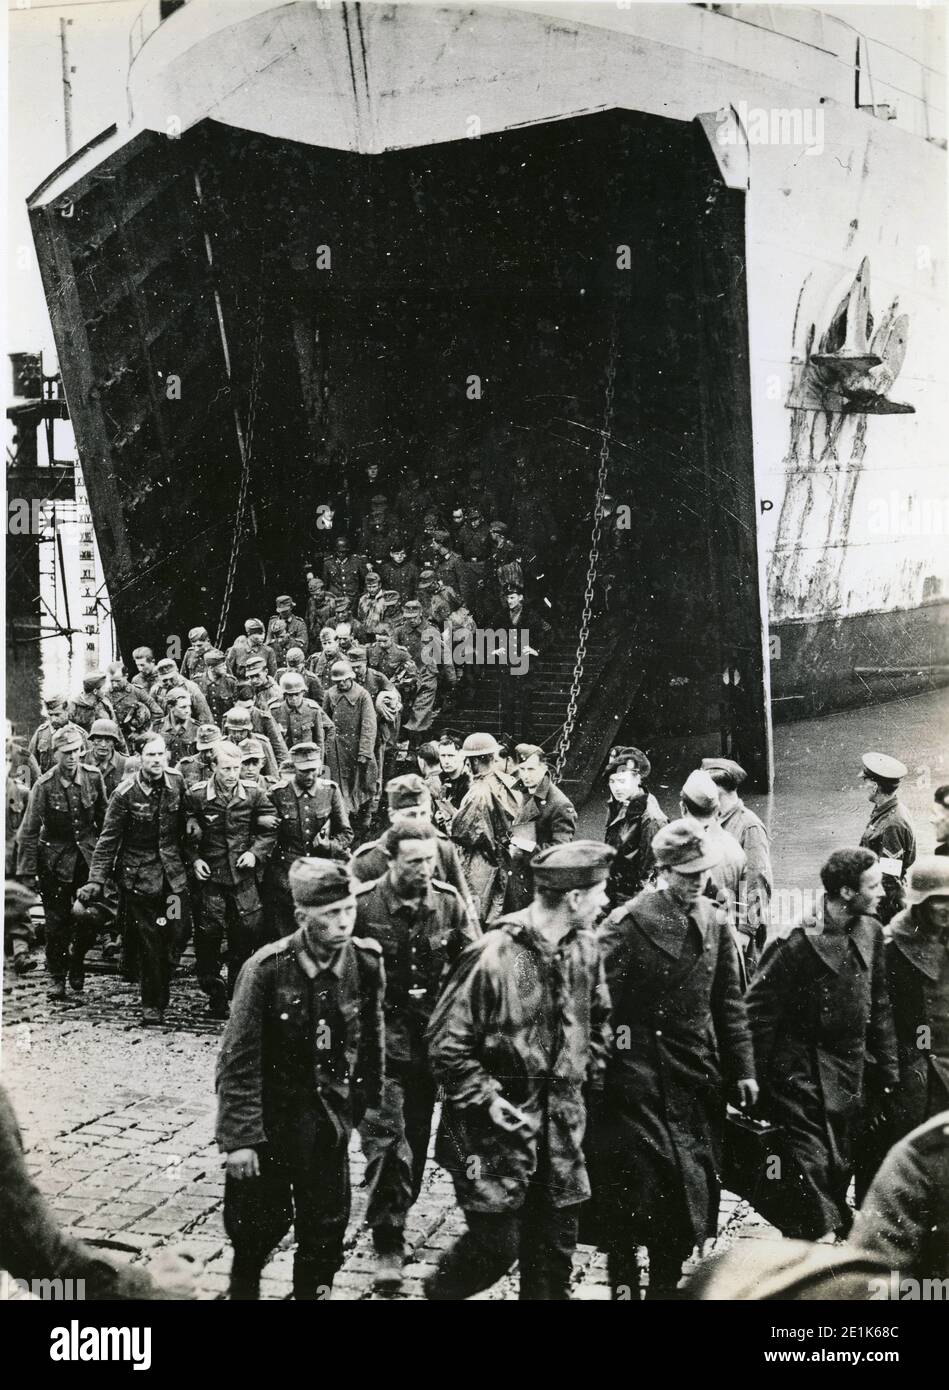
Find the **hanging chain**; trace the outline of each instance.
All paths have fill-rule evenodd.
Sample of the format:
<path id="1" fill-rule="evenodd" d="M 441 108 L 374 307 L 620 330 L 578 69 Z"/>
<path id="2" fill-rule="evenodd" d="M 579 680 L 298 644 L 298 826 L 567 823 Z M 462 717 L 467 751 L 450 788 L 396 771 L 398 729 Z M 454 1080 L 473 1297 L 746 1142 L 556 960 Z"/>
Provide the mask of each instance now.
<path id="1" fill-rule="evenodd" d="M 252 371 L 247 416 L 241 448 L 242 460 L 242 470 L 228 570 L 216 641 L 218 648 L 222 650 L 237 568 L 238 557 L 245 527 L 261 370 L 263 320 L 264 316 L 263 257 L 262 259 L 254 342 Z"/>
<path id="2" fill-rule="evenodd" d="M 618 332 L 618 310 L 614 309 L 611 331 L 602 433 L 593 520 L 578 644 L 566 713 L 560 736 L 554 771 L 554 781 L 559 781 L 563 773 L 569 751 L 577 714 L 591 624 L 603 521 L 602 504 L 605 497 L 610 458 L 610 439 L 614 402 Z"/>

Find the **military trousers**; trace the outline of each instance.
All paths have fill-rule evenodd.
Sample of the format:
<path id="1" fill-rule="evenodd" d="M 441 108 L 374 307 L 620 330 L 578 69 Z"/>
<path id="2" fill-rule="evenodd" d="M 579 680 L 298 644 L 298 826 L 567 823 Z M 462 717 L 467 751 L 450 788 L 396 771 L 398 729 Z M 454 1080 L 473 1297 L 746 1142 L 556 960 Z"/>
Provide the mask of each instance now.
<path id="1" fill-rule="evenodd" d="M 420 1193 L 430 1142 L 437 1088 L 426 1062 L 404 1063 L 388 1062 L 381 1106 L 367 1112 L 359 1128 L 361 1143 L 366 1165 L 364 1182 L 368 1190 L 367 1223 L 372 1229 L 377 1250 L 400 1249 L 407 1214 Z"/>
<path id="2" fill-rule="evenodd" d="M 174 893 L 166 879 L 161 890 L 155 893 L 141 893 L 123 889 L 123 918 L 128 941 L 135 944 L 143 1008 L 165 1009 L 169 1002 L 171 977 L 180 952 L 180 943 L 186 938 L 189 918 L 189 901 L 187 892 Z"/>
<path id="3" fill-rule="evenodd" d="M 465 1210 L 468 1229 L 443 1256 L 435 1273 L 425 1281 L 426 1298 L 436 1301 L 459 1301 L 490 1287 L 508 1271 L 516 1260 L 519 1264 L 519 1300 L 524 1301 L 568 1301 L 572 1261 L 577 1242 L 580 1204 L 555 1208 L 545 1186 L 531 1186 L 523 1206 L 516 1211 L 492 1213 Z"/>
<path id="4" fill-rule="evenodd" d="M 44 909 L 46 940 L 45 950 L 47 971 L 56 982 L 63 982 L 68 976 L 77 981 L 83 978 L 86 953 L 96 941 L 96 927 L 74 921 L 71 912 L 76 893 L 88 880 L 88 866 L 80 853 L 71 880 L 64 880 L 41 869 L 39 875 L 39 889 Z"/>
<path id="5" fill-rule="evenodd" d="M 258 1299 L 261 1273 L 273 1249 L 293 1227 L 297 1245 L 294 1259 L 293 1292 L 297 1300 L 320 1301 L 329 1298 L 334 1277 L 343 1262 L 345 1233 L 351 1204 L 348 1146 L 345 1134 L 337 1130 L 328 1119 L 320 1123 L 304 1149 L 298 1144 L 293 1154 L 271 1153 L 266 1144 L 258 1152 L 261 1173 L 255 1178 L 236 1179 L 229 1176 L 225 1180 L 224 1225 L 234 1250 L 230 1287 L 230 1299 Z"/>
<path id="6" fill-rule="evenodd" d="M 196 966 L 199 985 L 212 998 L 220 996 L 224 987 L 220 976 L 226 939 L 227 996 L 232 994 L 240 969 L 249 956 L 266 943 L 263 909 L 256 881 L 251 878 L 233 886 L 210 881 L 202 883 L 200 889 L 200 913 L 194 936 Z"/>

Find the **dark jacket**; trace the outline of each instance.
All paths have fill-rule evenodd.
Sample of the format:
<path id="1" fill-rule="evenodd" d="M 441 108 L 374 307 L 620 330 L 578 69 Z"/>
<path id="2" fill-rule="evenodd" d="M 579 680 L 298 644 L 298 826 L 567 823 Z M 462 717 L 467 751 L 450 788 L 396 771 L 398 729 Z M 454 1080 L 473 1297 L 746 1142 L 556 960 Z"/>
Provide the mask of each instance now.
<path id="1" fill-rule="evenodd" d="M 602 1104 L 592 1138 L 604 1207 L 625 1215 L 624 1228 L 633 1243 L 650 1244 L 662 1240 L 686 1250 L 716 1233 L 720 1193 L 721 1146 L 726 1103 L 725 1086 L 755 1075 L 752 1043 L 741 993 L 737 948 L 727 923 L 711 902 L 701 897 L 687 914 L 666 889 L 647 889 L 608 916 L 599 933 L 611 1000 L 613 1040 Z"/>
<path id="2" fill-rule="evenodd" d="M 384 1074 L 384 1028 L 382 1002 L 386 984 L 380 948 L 373 942 L 351 938 L 340 949 L 329 970 L 321 972 L 309 950 L 303 929 L 261 949 L 245 963 L 239 976 L 217 1066 L 218 1117 L 215 1137 L 223 1152 L 266 1144 L 274 1156 L 307 1158 L 312 1149 L 312 1135 L 321 1118 L 328 1115 L 340 1132 L 348 1135 L 368 1106 L 380 1104 Z"/>
<path id="3" fill-rule="evenodd" d="M 651 846 L 654 835 L 669 821 L 653 795 L 644 791 L 625 805 L 610 799 L 607 812 L 607 822 L 604 836 L 605 842 L 617 851 L 611 870 L 610 887 L 611 901 L 617 905 L 629 900 L 649 885 L 656 868 Z"/>
<path id="4" fill-rule="evenodd" d="M 110 800 L 91 866 L 90 881 L 103 885 L 113 876 L 125 891 L 148 895 L 161 893 L 165 880 L 173 892 L 184 892 L 187 887 L 184 852 L 185 838 L 185 784 L 179 773 L 167 769 L 159 785 L 151 786 L 136 775 L 121 782 Z M 154 798 L 161 797 L 157 818 L 154 812 Z"/>
<path id="5" fill-rule="evenodd" d="M 916 1279 L 949 1279 L 949 1111 L 943 1111 L 910 1133 L 891 1150 L 875 1178 L 856 1217 L 849 1243 L 887 1258 L 891 1268 Z"/>
<path id="6" fill-rule="evenodd" d="M 269 857 L 276 841 L 276 811 L 268 795 L 261 787 L 239 782 L 234 796 L 226 803 L 221 800 L 213 777 L 185 790 L 185 806 L 187 814 L 195 823 L 199 835 L 187 841 L 186 853 L 190 863 L 202 858 L 211 869 L 210 882 L 232 887 L 256 878 Z M 247 851 L 254 854 L 257 862 L 254 868 L 237 869 L 237 860 Z"/>
<path id="7" fill-rule="evenodd" d="M 314 700 L 304 696 L 302 707 L 297 710 L 291 709 L 284 699 L 270 704 L 268 712 L 278 727 L 288 750 L 300 742 L 314 742 L 324 754 L 327 734 L 333 731 L 333 725 L 329 718 Z"/>
<path id="8" fill-rule="evenodd" d="M 456 847 L 448 837 L 440 831 L 436 843 L 437 856 L 436 877 L 456 889 L 464 901 L 474 923 L 478 921 L 477 909 L 463 871 Z M 350 865 L 350 873 L 361 882 L 370 882 L 379 878 L 387 872 L 389 861 L 382 847 L 382 838 L 362 844 L 354 853 Z"/>
<path id="9" fill-rule="evenodd" d="M 533 880 L 530 865 L 533 854 L 552 845 L 567 843 L 574 838 L 577 822 L 577 813 L 571 801 L 553 782 L 548 773 L 533 793 L 523 790 L 523 799 L 511 826 L 511 876 L 507 884 L 505 904 L 506 911 L 520 910 L 528 906 L 533 897 Z M 533 850 L 521 850 L 513 842 L 518 839 L 532 842 Z"/>
<path id="10" fill-rule="evenodd" d="M 895 1102 L 900 1133 L 905 1133 L 938 1112 L 949 1108 L 949 942 L 936 932 L 918 930 L 914 924 L 918 909 L 910 907 L 893 918 L 885 934 L 884 951 L 889 995 L 894 1019 L 900 1080 Z"/>
<path id="11" fill-rule="evenodd" d="M 607 1046 L 609 1002 L 596 938 L 592 932 L 573 929 L 553 948 L 532 924 L 532 908 L 499 920 L 491 931 L 465 949 L 432 1016 L 428 1034 L 431 1067 L 445 1094 L 436 1150 L 437 1161 L 451 1173 L 460 1205 L 467 1210 L 504 1213 L 522 1208 L 531 1184 L 542 1183 L 553 1206 L 560 1207 L 583 1202 L 591 1193 L 582 1146 L 586 1115 L 584 1088 L 601 1080 Z M 500 1093 L 529 1118 L 529 1128 L 510 1133 L 495 1125 L 488 1112 L 492 1099 Z"/>
<path id="12" fill-rule="evenodd" d="M 328 778 L 317 778 L 312 788 L 306 791 L 297 788 L 294 781 L 280 783 L 271 790 L 270 797 L 277 813 L 277 837 L 271 860 L 272 871 L 284 882 L 290 866 L 296 858 L 312 856 L 346 859 L 353 837 L 353 832 L 338 785 Z M 327 825 L 329 830 L 329 844 L 318 843 L 318 837 Z"/>
<path id="13" fill-rule="evenodd" d="M 58 766 L 54 766 L 37 781 L 31 791 L 25 814 L 19 829 L 17 870 L 20 875 L 31 876 L 44 873 L 63 882 L 72 882 L 79 856 L 91 865 L 99 831 L 105 818 L 107 800 L 102 777 L 93 765 L 80 764 L 76 776 L 77 794 L 73 796 L 74 808 L 70 810 L 70 800 L 63 785 Z"/>
<path id="14" fill-rule="evenodd" d="M 234 706 L 238 685 L 237 679 L 226 673 L 216 679 L 212 679 L 206 671 L 196 675 L 194 679 L 204 696 L 211 713 L 213 722 L 222 728 L 225 713 Z"/>
<path id="15" fill-rule="evenodd" d="M 895 793 L 874 809 L 860 842 L 861 847 L 869 848 L 881 859 L 885 897 L 879 908 L 880 919 L 885 925 L 905 904 L 904 884 L 906 876 L 916 857 L 916 838 L 907 811 Z"/>
<path id="16" fill-rule="evenodd" d="M 867 1056 L 872 1057 L 878 1086 L 895 1088 L 899 1081 L 892 1016 L 889 1003 L 880 924 L 874 917 L 858 917 L 846 934 L 827 933 L 813 914 L 800 926 L 769 943 L 746 997 L 762 1090 L 760 1111 L 784 1129 L 788 1158 L 795 1171 L 787 1187 L 787 1202 L 769 1214 L 785 1235 L 813 1239 L 831 1229 L 846 1229 L 849 1219 L 844 1200 L 853 1164 L 853 1144 L 863 1107 Z"/>
<path id="17" fill-rule="evenodd" d="M 386 974 L 385 1012 L 387 1064 L 427 1062 L 425 1031 L 447 975 L 465 946 L 481 937 L 480 928 L 473 922 L 459 893 L 451 885 L 434 878 L 417 908 L 410 908 L 399 899 L 386 874 L 373 882 L 361 884 L 357 891 L 356 932 L 379 943 L 382 948 Z"/>

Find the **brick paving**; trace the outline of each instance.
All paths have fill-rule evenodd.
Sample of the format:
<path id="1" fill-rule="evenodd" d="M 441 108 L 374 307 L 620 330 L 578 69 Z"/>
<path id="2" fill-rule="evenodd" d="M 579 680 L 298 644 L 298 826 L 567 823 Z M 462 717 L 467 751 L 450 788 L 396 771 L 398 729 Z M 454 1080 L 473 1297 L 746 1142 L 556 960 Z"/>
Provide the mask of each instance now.
<path id="1" fill-rule="evenodd" d="M 106 965 L 93 969 L 84 994 L 61 1004 L 47 1001 L 45 971 L 19 978 L 5 972 L 3 1079 L 19 1115 L 32 1173 L 62 1224 L 78 1237 L 106 1243 L 115 1259 L 141 1260 L 163 1245 L 189 1252 L 196 1261 L 198 1296 L 212 1300 L 224 1296 L 230 1256 L 222 1225 L 223 1165 L 213 1141 L 213 1071 L 222 1024 L 208 1019 L 187 958 L 162 1028 L 141 1028 L 136 989 Z M 854 755 L 874 745 L 906 757 L 910 747 L 922 772 L 907 781 L 906 798 L 916 823 L 922 853 L 932 849 L 932 831 L 927 821 L 932 785 L 947 778 L 941 739 L 948 701 L 942 693 L 777 729 L 778 786 L 772 798 L 748 800 L 773 823 L 777 880 L 808 887 L 829 847 L 854 841 L 866 818 L 865 804 L 855 786 Z M 404 1299 L 420 1299 L 424 1275 L 463 1226 L 447 1175 L 430 1162 L 421 1196 L 408 1221 Z M 362 1157 L 355 1139 L 352 1153 L 354 1198 L 346 1261 L 333 1289 L 334 1300 L 378 1298 L 370 1288 L 371 1241 L 363 1223 Z M 773 1233 L 745 1204 L 727 1193 L 723 1200 L 718 1245 Z M 608 1299 L 604 1256 L 583 1246 L 575 1258 L 573 1293 L 580 1300 Z M 291 1291 L 292 1237 L 272 1257 L 261 1288 L 265 1299 L 286 1299 Z M 516 1298 L 516 1279 L 510 1276 L 480 1297 L 491 1300 Z"/>

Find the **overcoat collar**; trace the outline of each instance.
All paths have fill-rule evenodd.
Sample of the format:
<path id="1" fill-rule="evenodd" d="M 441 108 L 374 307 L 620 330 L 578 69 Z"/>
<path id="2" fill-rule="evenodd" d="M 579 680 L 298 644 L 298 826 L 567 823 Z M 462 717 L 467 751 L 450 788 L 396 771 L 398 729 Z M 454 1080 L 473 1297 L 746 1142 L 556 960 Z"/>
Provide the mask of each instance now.
<path id="1" fill-rule="evenodd" d="M 900 913 L 889 922 L 888 931 L 893 944 L 908 961 L 932 982 L 938 982 L 946 963 L 947 945 L 941 935 L 919 931 L 914 922 L 911 908 Z"/>
<path id="2" fill-rule="evenodd" d="M 701 897 L 688 915 L 674 900 L 666 889 L 646 890 L 635 901 L 636 908 L 633 919 L 642 933 L 660 950 L 674 959 L 679 959 L 689 922 L 693 922 L 700 934 L 704 947 L 712 924 L 714 910 L 710 902 L 705 903 Z"/>
<path id="3" fill-rule="evenodd" d="M 855 952 L 865 970 L 869 970 L 872 965 L 874 936 L 877 928 L 876 920 L 865 916 L 858 918 L 852 928 L 845 934 L 829 934 L 824 929 L 823 919 L 813 915 L 801 925 L 808 943 L 821 960 L 835 975 L 839 974 L 845 962 Z"/>

